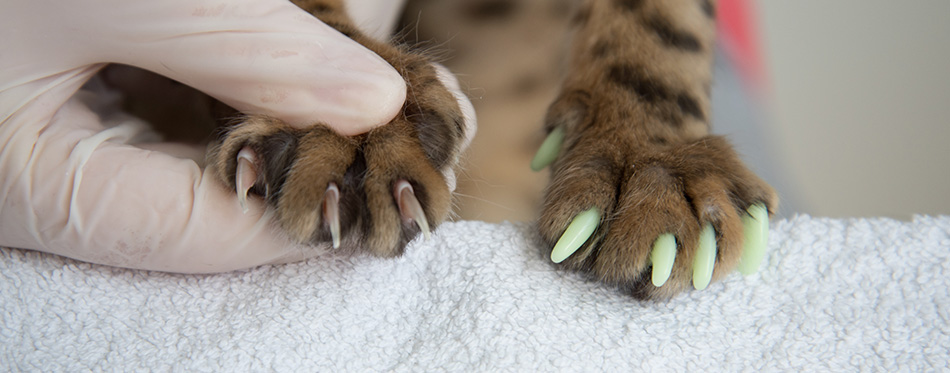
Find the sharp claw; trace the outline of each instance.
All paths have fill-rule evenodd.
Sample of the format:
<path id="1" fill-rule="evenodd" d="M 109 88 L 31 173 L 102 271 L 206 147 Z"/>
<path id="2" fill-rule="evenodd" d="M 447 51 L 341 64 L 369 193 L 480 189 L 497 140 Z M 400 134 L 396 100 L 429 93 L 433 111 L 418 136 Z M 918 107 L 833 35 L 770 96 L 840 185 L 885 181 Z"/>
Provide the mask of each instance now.
<path id="1" fill-rule="evenodd" d="M 743 275 L 749 275 L 756 272 L 764 256 L 767 247 L 769 228 L 769 220 L 768 211 L 764 204 L 759 203 L 748 207 L 748 214 L 742 218 L 745 236 L 744 246 L 738 269 Z"/>
<path id="2" fill-rule="evenodd" d="M 669 232 L 658 237 L 653 246 L 650 258 L 652 263 L 652 282 L 654 286 L 659 287 L 663 285 L 669 279 L 675 259 L 676 251 L 676 244 L 675 237 Z"/>
<path id="3" fill-rule="evenodd" d="M 336 184 L 331 182 L 328 186 L 324 196 L 323 213 L 324 211 L 324 221 L 328 224 L 334 249 L 339 248 L 340 244 L 340 219 L 339 208 L 340 192 Z"/>
<path id="4" fill-rule="evenodd" d="M 539 171 L 552 163 L 557 157 L 564 139 L 565 135 L 563 128 L 557 127 L 548 135 L 541 145 L 531 162 L 531 169 L 534 171 Z"/>
<path id="5" fill-rule="evenodd" d="M 405 222 L 414 221 L 420 229 L 426 241 L 431 238 L 430 228 L 424 211 L 414 194 L 413 189 L 410 183 L 404 180 L 399 180 L 394 187 L 394 194 L 401 214 Z"/>
<path id="6" fill-rule="evenodd" d="M 256 168 L 257 158 L 254 152 L 249 147 L 243 147 L 236 156 L 237 162 L 235 176 L 235 187 L 239 203 L 244 214 L 248 212 L 247 196 L 249 191 L 257 181 L 258 175 Z"/>
<path id="7" fill-rule="evenodd" d="M 707 223 L 700 235 L 697 245 L 693 267 L 693 284 L 695 289 L 700 290 L 705 289 L 711 281 L 715 260 L 717 253 L 715 229 L 713 229 L 712 225 Z"/>
<path id="8" fill-rule="evenodd" d="M 572 221 L 553 248 L 551 254 L 551 260 L 555 263 L 560 263 L 569 257 L 575 252 L 586 242 L 596 229 L 600 223 L 600 214 L 597 208 L 592 208 L 578 214 Z"/>

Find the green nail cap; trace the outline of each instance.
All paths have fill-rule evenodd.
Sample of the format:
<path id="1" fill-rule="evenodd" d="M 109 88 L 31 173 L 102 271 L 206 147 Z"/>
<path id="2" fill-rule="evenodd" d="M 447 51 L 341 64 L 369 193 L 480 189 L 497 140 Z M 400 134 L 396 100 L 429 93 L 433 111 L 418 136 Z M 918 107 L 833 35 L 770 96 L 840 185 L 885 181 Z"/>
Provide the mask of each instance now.
<path id="1" fill-rule="evenodd" d="M 565 135 L 563 128 L 557 127 L 548 135 L 541 145 L 531 162 L 531 169 L 536 172 L 543 169 L 552 163 L 557 157 L 564 139 Z"/>
<path id="2" fill-rule="evenodd" d="M 555 245 L 551 253 L 551 260 L 555 263 L 559 263 L 565 260 L 577 250 L 589 238 L 600 223 L 600 214 L 596 208 L 592 208 L 578 214 L 573 220 Z"/>
<path id="3" fill-rule="evenodd" d="M 744 244 L 743 251 L 738 268 L 739 272 L 746 276 L 755 273 L 759 267 L 767 249 L 769 228 L 769 220 L 768 211 L 764 204 L 754 204 L 748 208 L 748 214 L 742 218 L 744 229 Z"/>
<path id="4" fill-rule="evenodd" d="M 653 246 L 650 258 L 652 263 L 652 282 L 654 286 L 659 287 L 663 285 L 669 279 L 675 259 L 676 251 L 676 244 L 675 237 L 669 232 L 658 237 Z"/>
<path id="5" fill-rule="evenodd" d="M 700 235 L 693 265 L 693 284 L 695 289 L 702 290 L 706 288 L 711 281 L 717 251 L 715 231 L 710 223 L 706 225 Z"/>

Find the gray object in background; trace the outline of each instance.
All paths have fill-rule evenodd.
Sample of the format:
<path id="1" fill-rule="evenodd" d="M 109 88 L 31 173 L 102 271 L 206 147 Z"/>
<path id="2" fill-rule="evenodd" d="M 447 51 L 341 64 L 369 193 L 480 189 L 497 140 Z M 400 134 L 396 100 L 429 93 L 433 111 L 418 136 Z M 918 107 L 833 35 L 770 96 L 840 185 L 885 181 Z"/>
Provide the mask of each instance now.
<path id="1" fill-rule="evenodd" d="M 801 205 L 785 205 L 784 214 L 799 212 L 832 217 L 861 216 L 886 216 L 907 219 L 913 214 L 950 214 L 950 55 L 950 1 L 925 1 L 903 2 L 880 0 L 767 0 L 759 2 L 764 49 L 774 89 L 772 119 L 763 122 L 762 134 L 772 140 L 775 165 L 755 169 L 767 177 L 771 169 L 781 170 L 789 184 L 777 186 L 801 196 Z M 759 155 L 750 150 L 745 156 L 754 167 Z M 717 121 L 713 127 L 722 130 L 727 121 Z M 739 140 L 739 148 L 742 152 L 744 140 Z"/>

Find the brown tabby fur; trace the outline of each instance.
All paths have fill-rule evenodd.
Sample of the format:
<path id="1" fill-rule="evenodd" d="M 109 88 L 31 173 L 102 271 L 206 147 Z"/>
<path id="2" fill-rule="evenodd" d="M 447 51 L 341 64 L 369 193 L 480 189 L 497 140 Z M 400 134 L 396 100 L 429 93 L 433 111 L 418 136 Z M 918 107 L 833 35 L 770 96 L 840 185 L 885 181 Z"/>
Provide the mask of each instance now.
<path id="1" fill-rule="evenodd" d="M 715 2 L 699 0 L 586 0 L 578 7 L 563 1 L 568 9 L 576 8 L 570 63 L 558 97 L 548 110 L 545 131 L 562 127 L 567 133 L 559 157 L 551 167 L 551 180 L 544 197 L 538 228 L 546 248 L 552 247 L 575 215 L 594 206 L 602 215 L 601 224 L 587 243 L 561 266 L 587 272 L 599 280 L 619 286 L 642 298 L 665 298 L 686 289 L 690 283 L 694 250 L 703 225 L 712 224 L 716 231 L 718 250 L 714 279 L 731 272 L 740 257 L 743 238 L 741 217 L 751 204 L 763 202 L 773 212 L 778 199 L 770 187 L 747 169 L 724 139 L 709 135 L 711 65 L 713 56 Z M 455 165 L 463 136 L 462 115 L 454 98 L 438 80 L 427 58 L 403 48 L 381 43 L 362 35 L 346 17 L 340 0 L 297 0 L 296 4 L 378 54 L 404 75 L 410 91 L 402 112 L 389 124 L 360 136 L 345 139 L 319 124 L 310 130 L 297 130 L 271 118 L 253 117 L 229 128 L 209 154 L 209 167 L 225 183 L 234 188 L 235 156 L 242 147 L 249 146 L 263 159 L 262 175 L 254 189 L 276 208 L 279 223 L 291 236 L 303 242 L 327 241 L 329 236 L 319 213 L 327 183 L 334 182 L 341 186 L 345 247 L 387 257 L 399 255 L 419 230 L 412 224 L 403 223 L 391 193 L 394 183 L 402 178 L 411 182 L 433 227 L 447 218 L 452 199 L 438 168 Z M 673 273 L 666 285 L 657 289 L 650 282 L 650 251 L 656 237 L 672 232 L 679 243 Z M 514 1 L 484 0 L 471 9 L 489 15 L 506 12 Z"/>

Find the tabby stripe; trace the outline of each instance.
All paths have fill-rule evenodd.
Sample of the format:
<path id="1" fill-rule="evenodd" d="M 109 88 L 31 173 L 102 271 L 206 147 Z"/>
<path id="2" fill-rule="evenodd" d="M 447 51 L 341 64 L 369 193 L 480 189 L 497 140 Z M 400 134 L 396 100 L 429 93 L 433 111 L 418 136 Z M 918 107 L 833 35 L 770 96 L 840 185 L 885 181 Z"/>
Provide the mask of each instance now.
<path id="1" fill-rule="evenodd" d="M 427 157 L 435 168 L 442 168 L 448 161 L 455 150 L 450 146 L 446 146 L 446 144 L 456 144 L 462 135 L 463 119 L 459 117 L 445 118 L 441 115 L 439 111 L 429 108 L 422 108 L 420 112 L 407 115 L 415 124 L 416 134 L 420 142 Z"/>
<path id="2" fill-rule="evenodd" d="M 422 80 L 415 84 L 415 89 L 425 89 L 433 85 L 437 85 L 441 84 L 441 81 L 437 80 L 439 79 L 435 77 L 426 77 Z"/>
<path id="3" fill-rule="evenodd" d="M 327 15 L 336 12 L 342 11 L 342 2 L 339 0 L 290 0 L 296 5 L 302 9 L 307 11 L 316 16 L 321 15 Z"/>
<path id="4" fill-rule="evenodd" d="M 711 0 L 703 0 L 701 6 L 704 13 L 707 17 L 711 18 L 715 18 L 716 14 L 716 10 Z"/>
<path id="5" fill-rule="evenodd" d="M 602 58 L 606 56 L 610 52 L 611 48 L 610 42 L 603 40 L 598 40 L 594 45 L 591 51 L 592 55 L 596 58 Z"/>
<path id="6" fill-rule="evenodd" d="M 632 91 L 639 96 L 645 101 L 653 103 L 663 100 L 669 100 L 672 96 L 670 89 L 658 81 L 648 77 L 645 71 L 641 68 L 630 65 L 612 65 L 608 73 L 608 79 L 628 90 Z"/>
<path id="7" fill-rule="evenodd" d="M 617 0 L 616 3 L 621 9 L 628 11 L 635 11 L 639 9 L 643 3 L 643 0 Z"/>
<path id="8" fill-rule="evenodd" d="M 702 46 L 697 37 L 690 33 L 685 31 L 677 30 L 666 20 L 657 16 L 649 18 L 644 25 L 656 34 L 665 45 L 688 52 L 698 52 L 702 50 Z"/>
<path id="9" fill-rule="evenodd" d="M 634 93 L 643 101 L 657 106 L 659 116 L 664 120 L 675 125 L 681 124 L 684 114 L 706 122 L 706 117 L 697 99 L 686 93 L 672 93 L 672 89 L 653 78 L 642 68 L 630 65 L 612 65 L 608 73 L 608 79 L 623 88 Z"/>
<path id="10" fill-rule="evenodd" d="M 308 8 L 311 13 L 315 15 L 327 13 L 331 11 L 335 11 L 335 9 L 328 5 L 324 4 L 318 4 L 320 3 L 313 5 Z"/>
<path id="11" fill-rule="evenodd" d="M 695 98 L 685 93 L 682 93 L 677 96 L 676 101 L 677 105 L 684 113 L 702 121 L 706 121 L 705 115 L 702 111 L 698 102 Z"/>
<path id="12" fill-rule="evenodd" d="M 512 0 L 486 0 L 484 1 L 463 3 L 462 12 L 466 18 L 476 21 L 482 21 L 494 19 L 498 20 L 507 18 L 513 14 L 518 5 Z"/>
<path id="13" fill-rule="evenodd" d="M 662 145 L 664 146 L 669 144 L 671 142 L 667 139 L 659 136 L 652 136 L 648 141 L 653 144 L 658 145 Z"/>
<path id="14" fill-rule="evenodd" d="M 586 24 L 588 20 L 591 15 L 591 10 L 590 6 L 584 6 L 576 12 L 574 16 L 571 21 L 572 25 L 578 26 Z"/>

